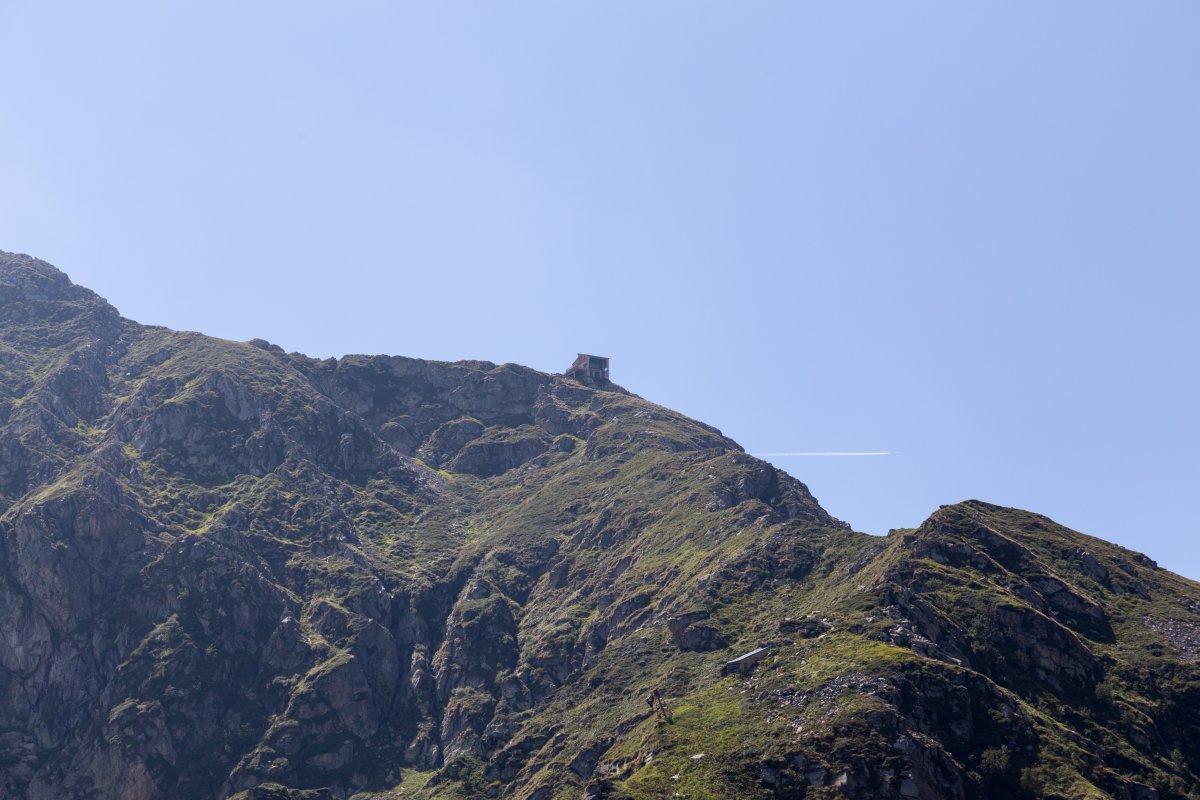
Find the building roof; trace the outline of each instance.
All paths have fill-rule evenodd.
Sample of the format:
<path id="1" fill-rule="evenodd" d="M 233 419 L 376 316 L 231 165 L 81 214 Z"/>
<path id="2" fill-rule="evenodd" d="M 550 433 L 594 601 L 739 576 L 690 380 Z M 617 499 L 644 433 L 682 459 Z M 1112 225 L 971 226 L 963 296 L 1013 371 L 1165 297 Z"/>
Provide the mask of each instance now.
<path id="1" fill-rule="evenodd" d="M 759 647 L 727 662 L 727 664 L 736 664 L 745 660 L 756 656 L 769 649 L 769 645 Z"/>

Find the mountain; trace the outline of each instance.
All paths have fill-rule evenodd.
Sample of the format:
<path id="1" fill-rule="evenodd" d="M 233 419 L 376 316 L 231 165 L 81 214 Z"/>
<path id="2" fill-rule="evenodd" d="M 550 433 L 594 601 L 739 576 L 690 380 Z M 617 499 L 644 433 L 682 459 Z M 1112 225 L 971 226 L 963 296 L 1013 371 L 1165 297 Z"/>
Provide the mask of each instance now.
<path id="1" fill-rule="evenodd" d="M 973 500 L 941 507 L 920 526 L 876 537 L 855 532 L 823 510 L 801 482 L 748 454 L 719 432 L 600 379 L 589 384 L 519 366 L 375 356 L 315 360 L 257 340 L 245 344 L 135 323 L 49 265 L 28 256 L 0 253 L 0 798 L 127 800 L 170 798 L 424 800 L 626 798 L 1200 798 L 1200 585 L 1163 570 L 1145 556 L 1062 527 L 1043 516 Z"/>

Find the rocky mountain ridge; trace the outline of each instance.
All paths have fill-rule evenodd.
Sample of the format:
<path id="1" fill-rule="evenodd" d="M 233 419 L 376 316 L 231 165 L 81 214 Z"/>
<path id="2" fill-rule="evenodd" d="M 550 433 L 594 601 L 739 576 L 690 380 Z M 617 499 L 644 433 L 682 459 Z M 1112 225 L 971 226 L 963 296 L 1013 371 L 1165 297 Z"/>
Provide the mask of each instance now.
<path id="1" fill-rule="evenodd" d="M 645 401 L 614 385 L 591 385 L 518 366 L 358 355 L 317 361 L 258 340 L 246 344 L 136 324 L 47 264 L 24 255 L 0 255 L 0 798 L 550 798 L 1200 797 L 1200 588 L 1133 552 L 1066 529 L 1038 515 L 973 501 L 943 507 L 921 526 L 879 538 L 856 533 L 824 511 L 801 482 L 749 455 L 715 429 Z M 724 662 L 761 645 L 765 655 L 751 670 L 721 676 Z M 660 720 L 643 698 L 657 688 L 671 716 Z"/>

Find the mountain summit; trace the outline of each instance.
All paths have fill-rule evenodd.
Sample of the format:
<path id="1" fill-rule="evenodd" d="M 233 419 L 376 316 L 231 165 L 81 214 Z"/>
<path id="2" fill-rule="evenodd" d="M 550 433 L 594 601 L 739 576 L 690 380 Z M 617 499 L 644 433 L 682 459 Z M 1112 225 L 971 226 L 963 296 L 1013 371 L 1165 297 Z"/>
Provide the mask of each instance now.
<path id="1" fill-rule="evenodd" d="M 136 324 L 43 261 L 0 252 L 0 798 L 317 800 L 694 798 L 1113 798 L 1200 798 L 1200 585 L 1165 571 L 1145 556 L 1067 529 L 1040 515 L 972 501 L 942 507 L 920 526 L 877 537 L 856 533 L 824 511 L 801 482 L 748 454 L 718 431 L 613 386 L 480 361 L 447 363 L 381 355 L 315 360 L 257 340 L 245 344 Z"/>

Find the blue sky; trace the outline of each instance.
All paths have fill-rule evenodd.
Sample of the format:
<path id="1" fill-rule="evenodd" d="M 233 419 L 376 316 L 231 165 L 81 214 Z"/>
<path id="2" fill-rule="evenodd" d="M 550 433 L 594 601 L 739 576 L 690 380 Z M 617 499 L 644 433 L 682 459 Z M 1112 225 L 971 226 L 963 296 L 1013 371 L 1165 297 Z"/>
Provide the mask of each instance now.
<path id="1" fill-rule="evenodd" d="M 4 50 L 0 81 L 0 248 L 44 257 L 136 319 L 236 339 L 259 337 L 317 356 L 382 352 L 440 359 L 481 358 L 559 371 L 580 351 L 610 355 L 614 379 L 638 394 L 719 426 L 753 452 L 891 450 L 891 457 L 771 459 L 807 483 L 828 510 L 870 533 L 917 524 L 940 504 L 973 497 L 1040 511 L 1074 528 L 1142 550 L 1179 572 L 1200 578 L 1195 502 L 1200 494 L 1197 345 L 1200 238 L 1200 6 L 1192 2 L 866 3 L 67 3 L 0 0 Z"/>

